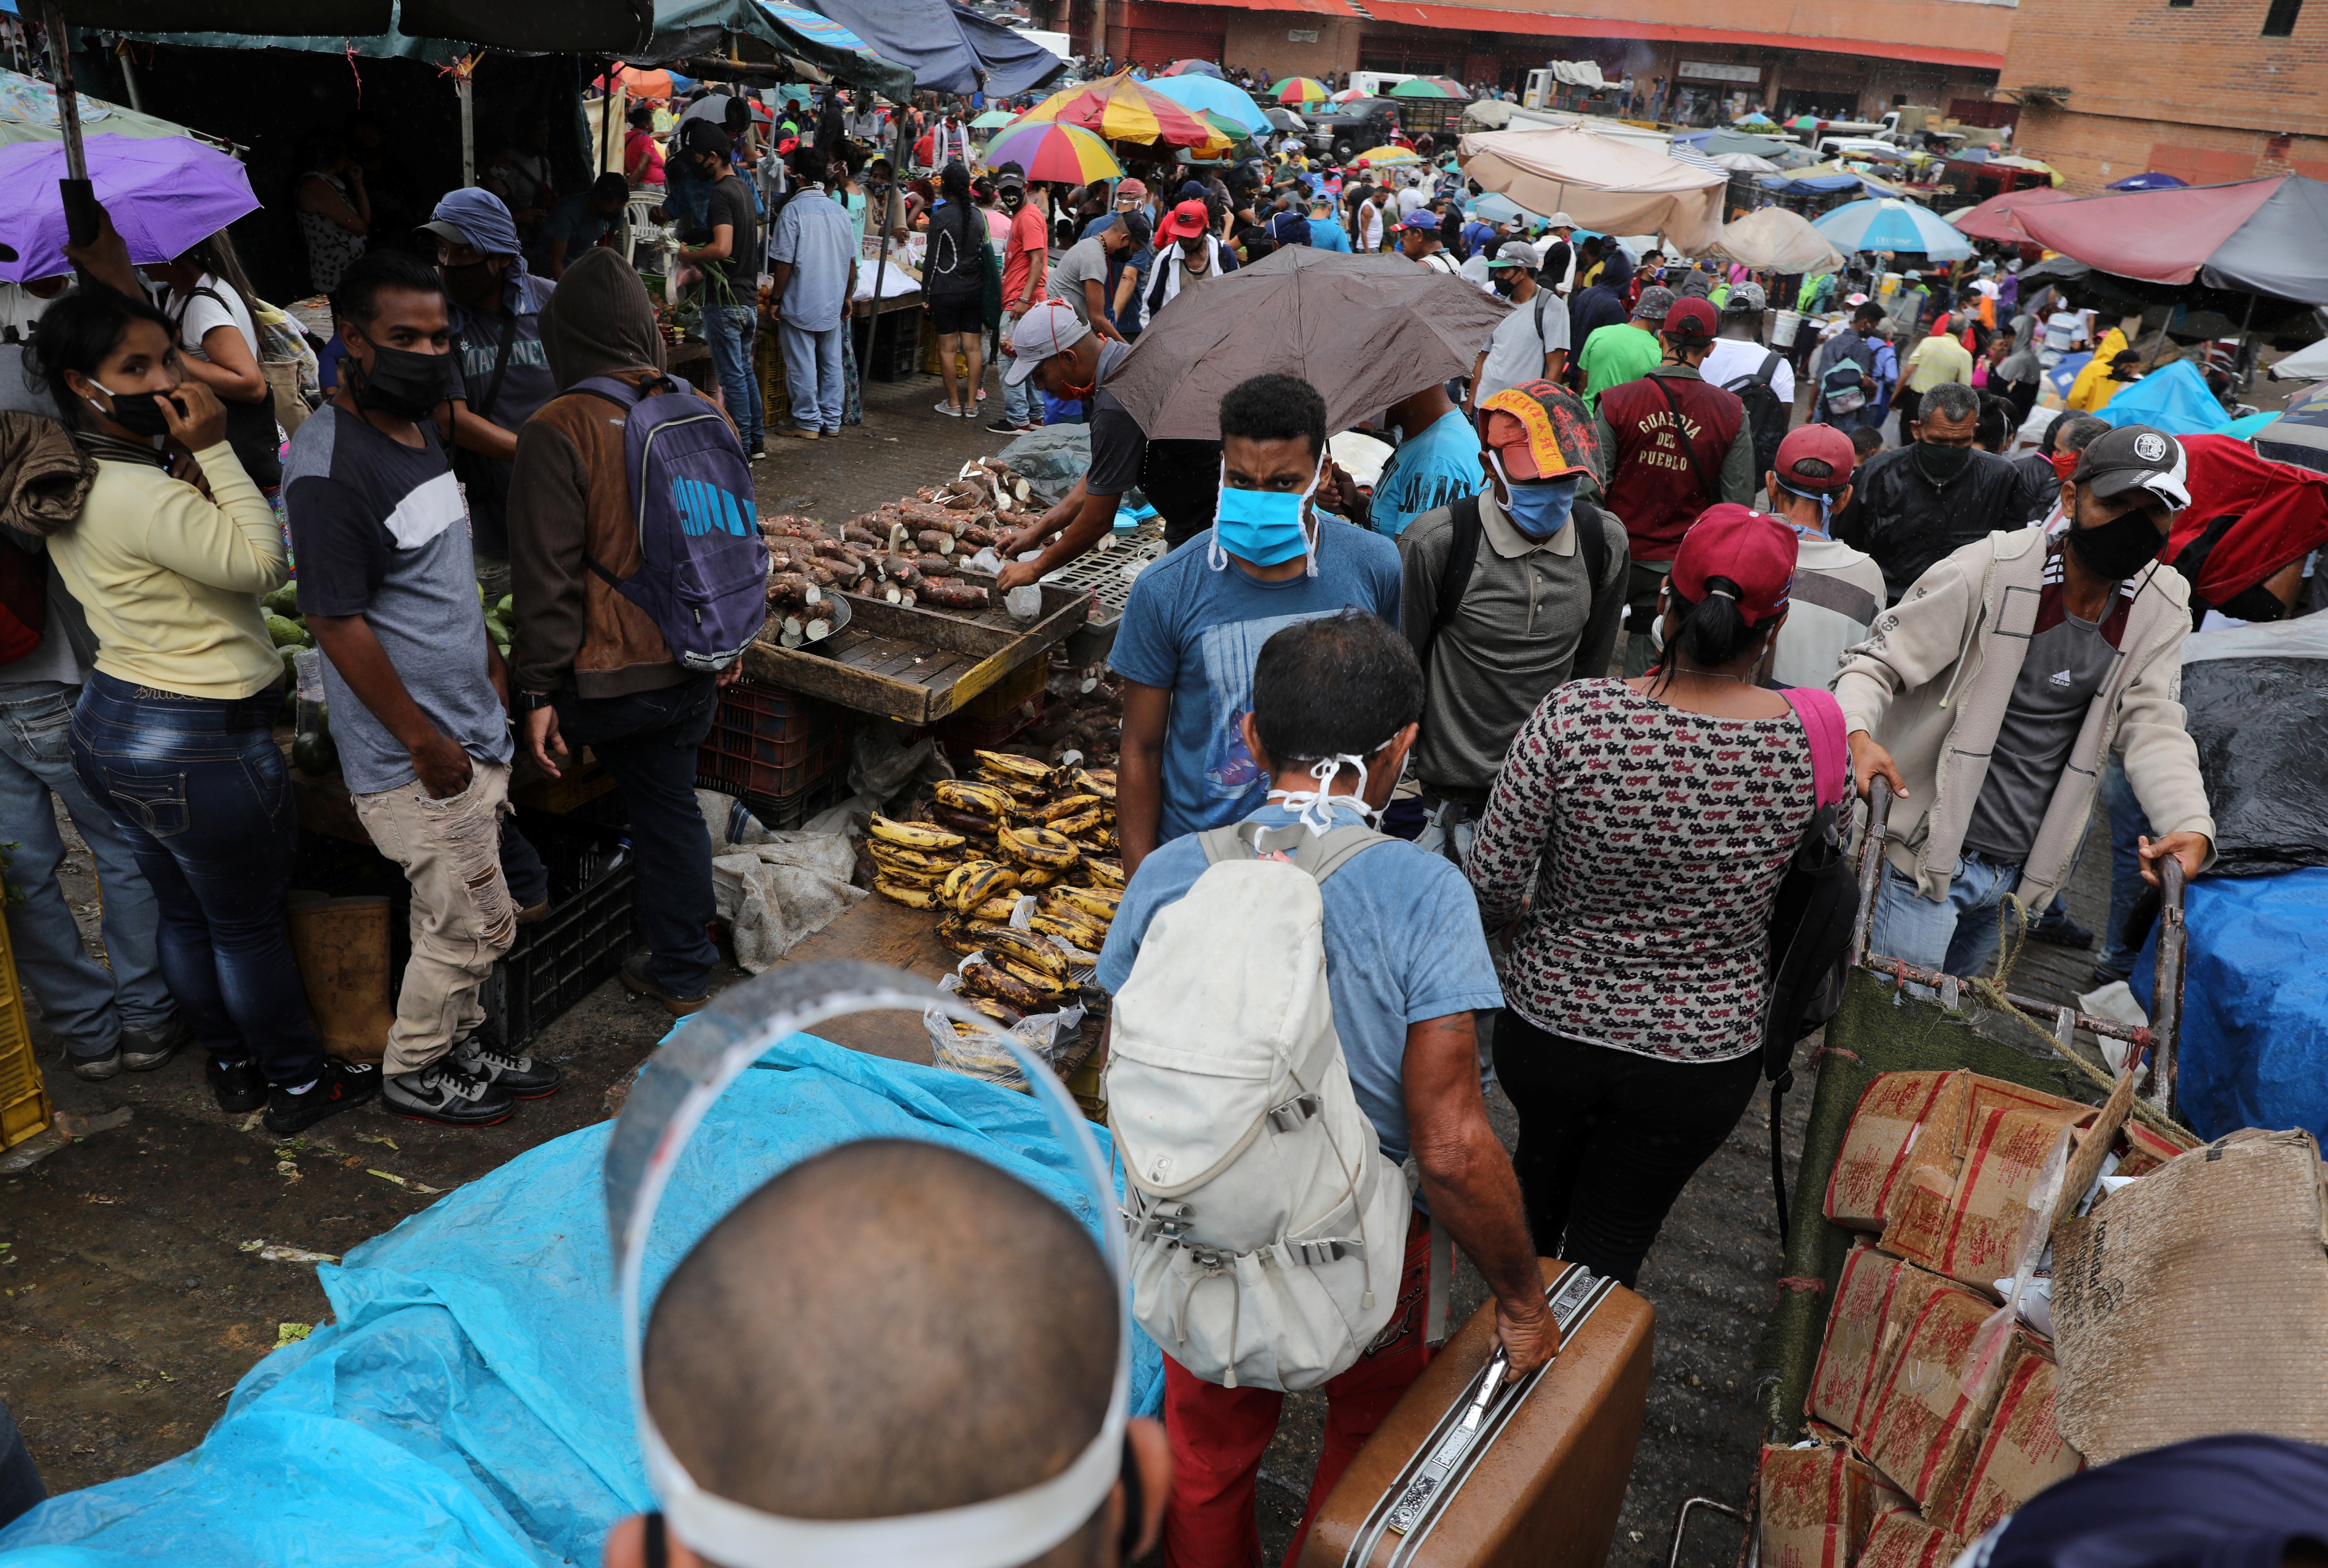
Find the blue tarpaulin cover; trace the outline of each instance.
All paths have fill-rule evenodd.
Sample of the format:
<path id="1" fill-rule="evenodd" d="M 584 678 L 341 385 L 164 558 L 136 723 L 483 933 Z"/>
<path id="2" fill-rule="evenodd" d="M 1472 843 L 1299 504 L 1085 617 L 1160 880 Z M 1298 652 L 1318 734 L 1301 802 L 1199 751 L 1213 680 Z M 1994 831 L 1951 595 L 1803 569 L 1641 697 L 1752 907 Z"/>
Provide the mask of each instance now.
<path id="1" fill-rule="evenodd" d="M 2220 434 L 2232 420 L 2192 361 L 2177 360 L 2149 372 L 2117 393 L 2099 411 L 2099 417 L 2117 427 L 2145 423 L 2174 435 Z"/>
<path id="2" fill-rule="evenodd" d="M 2189 941 L 2179 1061 L 2180 1102 L 2186 1122 L 2201 1138 L 2210 1141 L 2242 1128 L 2304 1129 L 2328 1143 L 2328 868 L 2310 868 L 2273 877 L 2201 878 L 2188 887 L 2185 906 Z M 2137 999 L 2153 994 L 2156 944 L 2154 931 L 2129 983 Z"/>
<path id="3" fill-rule="evenodd" d="M 164 1562 L 180 1568 L 263 1568 L 327 1561 L 336 1568 L 531 1568 L 600 1563 L 600 1543 L 620 1516 L 652 1507 L 635 1442 L 599 1176 L 610 1122 L 538 1147 L 318 1271 L 336 1320 L 263 1358 L 239 1384 L 225 1413 L 194 1451 L 139 1475 L 52 1498 L 0 1532 L 4 1568 L 112 1568 Z M 645 1281 L 649 1298 L 698 1237 L 771 1175 L 831 1146 L 870 1137 L 916 1138 L 967 1150 L 1052 1195 L 1095 1226 L 1103 1219 L 1031 1098 L 970 1077 L 859 1054 L 803 1034 L 773 1049 L 718 1102 L 676 1170 L 659 1215 Z M 1135 1328 L 1133 1411 L 1153 1414 L 1161 1404 L 1161 1357 Z"/>

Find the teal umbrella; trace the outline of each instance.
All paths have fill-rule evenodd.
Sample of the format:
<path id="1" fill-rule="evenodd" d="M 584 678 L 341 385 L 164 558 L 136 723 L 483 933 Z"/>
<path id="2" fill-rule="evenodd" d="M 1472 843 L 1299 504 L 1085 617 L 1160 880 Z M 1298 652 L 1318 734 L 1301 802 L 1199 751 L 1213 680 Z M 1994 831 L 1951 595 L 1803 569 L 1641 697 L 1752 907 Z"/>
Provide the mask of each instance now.
<path id="1" fill-rule="evenodd" d="M 1193 111 L 1208 112 L 1235 124 L 1245 135 L 1267 132 L 1271 125 L 1265 113 L 1250 94 L 1216 78 L 1194 73 L 1158 79 L 1148 84 L 1151 89 Z"/>

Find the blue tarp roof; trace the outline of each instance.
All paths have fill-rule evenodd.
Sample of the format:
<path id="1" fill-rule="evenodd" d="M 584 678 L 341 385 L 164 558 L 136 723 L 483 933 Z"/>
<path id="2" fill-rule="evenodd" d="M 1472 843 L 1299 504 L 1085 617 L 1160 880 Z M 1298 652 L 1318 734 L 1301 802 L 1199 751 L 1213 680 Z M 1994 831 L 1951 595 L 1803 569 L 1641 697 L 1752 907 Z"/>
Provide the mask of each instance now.
<path id="1" fill-rule="evenodd" d="M 1065 63 L 1039 44 L 950 0 L 818 0 L 815 8 L 871 50 L 910 69 L 915 88 L 965 95 L 980 89 L 981 73 L 985 92 L 1004 97 L 1036 88 L 1063 70 Z"/>

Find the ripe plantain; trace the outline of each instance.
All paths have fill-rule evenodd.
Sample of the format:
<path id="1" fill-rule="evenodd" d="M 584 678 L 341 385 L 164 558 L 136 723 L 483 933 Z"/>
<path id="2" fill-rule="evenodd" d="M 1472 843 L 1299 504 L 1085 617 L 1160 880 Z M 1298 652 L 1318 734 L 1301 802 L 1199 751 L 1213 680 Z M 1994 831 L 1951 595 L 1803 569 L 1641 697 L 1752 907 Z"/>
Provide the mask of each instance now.
<path id="1" fill-rule="evenodd" d="M 1117 794 L 1116 775 L 1113 769 L 1091 769 L 1075 768 L 1070 775 L 1071 787 L 1077 793 L 1094 794 L 1112 805 Z"/>
<path id="2" fill-rule="evenodd" d="M 1072 910 L 1057 908 L 1045 909 L 1039 906 L 1029 918 L 1029 925 L 1037 933 L 1059 938 L 1082 952 L 1097 953 L 1104 944 L 1106 937 L 1105 928 Z"/>
<path id="3" fill-rule="evenodd" d="M 996 784 L 977 779 L 949 779 L 937 782 L 934 796 L 939 804 L 953 810 L 990 818 L 999 818 L 1018 811 L 1018 803 L 1009 791 Z"/>
<path id="4" fill-rule="evenodd" d="M 1070 839 L 1079 851 L 1086 855 L 1112 852 L 1119 847 L 1119 837 L 1112 826 L 1102 822 L 1082 830 Z"/>
<path id="5" fill-rule="evenodd" d="M 1058 881 L 1066 872 L 1030 867 L 1020 869 L 1018 876 L 1018 886 L 1021 890 L 1035 890 L 1049 887 Z"/>
<path id="6" fill-rule="evenodd" d="M 1121 891 L 1062 884 L 1047 891 L 1042 901 L 1056 907 L 1063 905 L 1081 912 L 1088 917 L 1103 925 L 1112 922 L 1120 906 Z"/>
<path id="7" fill-rule="evenodd" d="M 1051 765 L 1030 758 L 981 749 L 972 753 L 981 765 L 996 776 L 1011 778 L 1028 784 L 1040 785 L 1047 784 L 1054 771 Z"/>
<path id="8" fill-rule="evenodd" d="M 1094 803 L 1075 813 L 1054 820 L 1048 824 L 1054 831 L 1071 837 L 1105 830 L 1106 823 L 1098 805 Z"/>
<path id="9" fill-rule="evenodd" d="M 997 819 L 978 813 L 962 812 L 940 803 L 932 807 L 932 818 L 934 824 L 949 831 L 961 833 L 972 839 L 990 840 L 1000 824 Z"/>
<path id="10" fill-rule="evenodd" d="M 941 887 L 945 878 L 953 873 L 954 868 L 927 870 L 895 866 L 883 861 L 876 857 L 876 879 L 898 887 L 935 891 Z"/>
<path id="11" fill-rule="evenodd" d="M 990 997 L 973 995 L 968 999 L 968 1005 L 994 1021 L 1006 1029 L 1021 1020 L 1023 1014 L 1007 1004 Z M 963 1027 L 958 1024 L 957 1028 Z"/>
<path id="12" fill-rule="evenodd" d="M 1018 886 L 1018 877 L 1013 869 L 993 861 L 979 860 L 965 866 L 959 882 L 948 881 L 946 903 L 958 911 L 968 911 L 1005 897 Z"/>
<path id="13" fill-rule="evenodd" d="M 972 934 L 967 922 L 961 915 L 950 914 L 943 916 L 935 924 L 934 934 L 940 944 L 957 954 L 964 955 L 980 951 L 985 944 Z"/>
<path id="14" fill-rule="evenodd" d="M 1028 822 L 1041 825 L 1053 825 L 1062 819 L 1076 816 L 1088 809 L 1094 812 L 1103 803 L 1096 794 L 1072 793 L 1028 811 L 1025 814 Z"/>
<path id="15" fill-rule="evenodd" d="M 955 857 L 904 849 L 878 839 L 869 840 L 868 848 L 877 866 L 890 871 L 944 874 L 960 863 Z"/>
<path id="16" fill-rule="evenodd" d="M 869 831 L 876 839 L 904 848 L 928 853 L 961 849 L 964 842 L 963 836 L 926 823 L 896 822 L 875 812 L 869 819 Z"/>
<path id="17" fill-rule="evenodd" d="M 1006 857 L 1037 868 L 1065 870 L 1075 865 L 1082 850 L 1065 835 L 1051 829 L 1037 827 L 1005 827 L 997 832 L 998 846 Z"/>
<path id="18" fill-rule="evenodd" d="M 999 962 L 1000 969 L 1009 977 L 1028 986 L 1040 997 L 1047 1007 L 1056 1007 L 1074 995 L 1075 988 L 1068 982 L 1053 979 L 1044 972 L 1003 956 Z M 996 957 L 990 951 L 990 959 Z"/>
<path id="19" fill-rule="evenodd" d="M 973 962 L 961 971 L 963 989 L 977 995 L 991 998 L 1024 1013 L 1045 1010 L 1045 995 L 1034 986 L 990 963 Z"/>
<path id="20" fill-rule="evenodd" d="M 904 887 L 886 879 L 876 878 L 876 890 L 892 900 L 906 906 L 920 909 L 931 909 L 939 907 L 936 890 L 926 887 Z"/>
<path id="21" fill-rule="evenodd" d="M 1103 891 L 1112 891 L 1120 895 L 1126 879 L 1120 862 L 1116 859 L 1087 855 L 1082 864 L 1094 887 Z"/>
<path id="22" fill-rule="evenodd" d="M 1044 786 L 1028 784 L 1009 777 L 989 775 L 977 781 L 1000 792 L 1012 803 L 1007 815 L 1022 816 L 1040 808 L 1049 802 L 1049 793 Z"/>
<path id="23" fill-rule="evenodd" d="M 1007 925 L 1016 909 L 1018 901 L 1015 896 L 1004 895 L 989 900 L 962 913 L 971 921 L 999 925 Z"/>
<path id="24" fill-rule="evenodd" d="M 986 938 L 990 957 L 1014 962 L 1033 973 L 1049 977 L 1052 983 L 1064 985 L 1070 978 L 1070 962 L 1065 954 L 1045 938 L 1008 927 L 981 934 Z"/>

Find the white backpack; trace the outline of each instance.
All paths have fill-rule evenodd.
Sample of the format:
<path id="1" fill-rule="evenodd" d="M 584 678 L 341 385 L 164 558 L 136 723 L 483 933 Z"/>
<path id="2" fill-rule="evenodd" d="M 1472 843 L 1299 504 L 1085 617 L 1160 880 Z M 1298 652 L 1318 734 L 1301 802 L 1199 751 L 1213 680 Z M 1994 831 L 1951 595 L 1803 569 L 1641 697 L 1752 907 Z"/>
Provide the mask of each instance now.
<path id="1" fill-rule="evenodd" d="M 1297 1391 L 1314 1387 L 1356 1363 L 1397 1309 L 1411 1208 L 1410 1188 L 1354 1097 L 1328 993 L 1319 884 L 1349 859 L 1385 836 L 1355 826 L 1316 836 L 1300 823 L 1272 831 L 1251 822 L 1203 834 L 1209 866 L 1186 896 L 1153 917 L 1131 974 L 1115 1000 L 1104 1093 L 1123 1169 L 1135 1319 L 1185 1369 L 1208 1383 Z M 1271 832 L 1285 834 L 1291 859 L 1264 859 Z"/>

